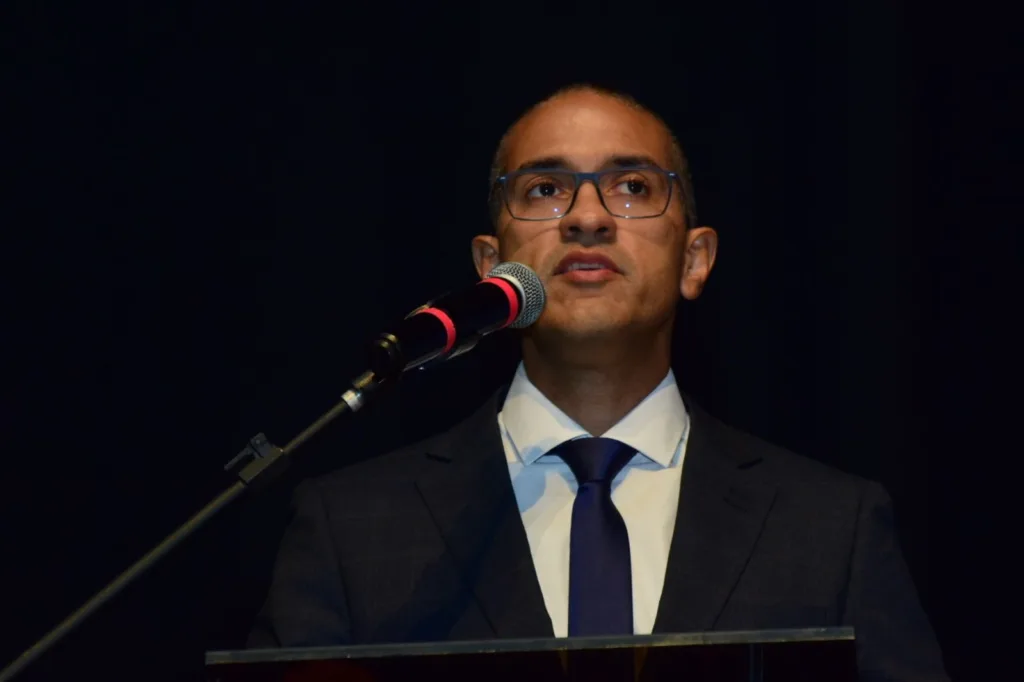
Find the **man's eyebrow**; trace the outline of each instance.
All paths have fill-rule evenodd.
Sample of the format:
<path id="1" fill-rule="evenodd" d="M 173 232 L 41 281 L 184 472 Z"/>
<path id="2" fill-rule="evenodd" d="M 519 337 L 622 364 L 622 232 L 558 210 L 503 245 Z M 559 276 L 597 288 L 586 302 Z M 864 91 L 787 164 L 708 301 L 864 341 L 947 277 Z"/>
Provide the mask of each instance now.
<path id="1" fill-rule="evenodd" d="M 523 171 L 541 169 L 573 170 L 573 165 L 563 156 L 548 156 L 529 160 L 519 165 L 515 171 Z M 617 155 L 609 158 L 601 165 L 601 169 L 643 166 L 653 166 L 660 167 L 659 163 L 650 156 L 642 155 Z"/>
<path id="2" fill-rule="evenodd" d="M 659 163 L 651 157 L 644 155 L 627 155 L 623 156 L 615 156 L 609 159 L 603 166 L 605 168 L 626 167 L 645 166 L 651 166 L 660 167 Z"/>
<path id="3" fill-rule="evenodd" d="M 571 170 L 571 167 L 566 158 L 561 156 L 548 156 L 529 160 L 519 165 L 516 170 L 519 171 L 539 169 L 560 169 Z"/>

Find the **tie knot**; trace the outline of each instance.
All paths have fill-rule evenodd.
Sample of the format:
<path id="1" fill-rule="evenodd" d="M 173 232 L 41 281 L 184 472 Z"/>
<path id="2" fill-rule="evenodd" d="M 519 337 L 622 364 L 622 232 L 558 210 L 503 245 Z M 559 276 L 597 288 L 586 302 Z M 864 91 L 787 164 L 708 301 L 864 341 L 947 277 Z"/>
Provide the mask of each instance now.
<path id="1" fill-rule="evenodd" d="M 613 439 L 603 438 L 579 438 L 564 442 L 552 450 L 552 454 L 558 455 L 566 462 L 572 471 L 579 486 L 590 483 L 602 483 L 610 487 L 612 481 L 637 451 L 626 444 Z"/>

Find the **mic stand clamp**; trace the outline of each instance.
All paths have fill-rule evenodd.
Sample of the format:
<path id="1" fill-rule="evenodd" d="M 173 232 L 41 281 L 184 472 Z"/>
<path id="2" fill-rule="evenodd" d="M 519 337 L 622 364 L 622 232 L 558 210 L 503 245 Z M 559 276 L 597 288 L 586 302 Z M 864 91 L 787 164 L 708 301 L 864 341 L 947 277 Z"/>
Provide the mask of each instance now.
<path id="1" fill-rule="evenodd" d="M 287 468 L 290 462 L 282 449 L 270 443 L 263 433 L 258 433 L 243 450 L 225 465 L 224 470 L 239 478 L 244 485 L 253 490 L 261 490 Z M 260 477 L 264 472 L 268 472 L 266 476 Z"/>

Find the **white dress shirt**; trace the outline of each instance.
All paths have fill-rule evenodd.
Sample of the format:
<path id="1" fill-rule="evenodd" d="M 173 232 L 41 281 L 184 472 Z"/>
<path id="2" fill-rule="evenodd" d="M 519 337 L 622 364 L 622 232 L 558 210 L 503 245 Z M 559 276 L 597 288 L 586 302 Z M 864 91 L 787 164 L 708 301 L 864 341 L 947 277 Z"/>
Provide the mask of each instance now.
<path id="1" fill-rule="evenodd" d="M 634 409 L 602 436 L 626 443 L 638 452 L 612 482 L 612 499 L 626 525 L 630 544 L 634 634 L 648 634 L 652 632 L 664 583 L 670 545 L 676 517 L 689 424 L 689 419 L 671 369 L 663 381 Z M 532 384 L 520 363 L 498 419 L 513 487 L 543 595 L 556 638 L 568 635 L 569 564 L 571 513 L 578 485 L 570 469 L 558 456 L 546 454 L 565 440 L 592 436 L 551 402 Z"/>

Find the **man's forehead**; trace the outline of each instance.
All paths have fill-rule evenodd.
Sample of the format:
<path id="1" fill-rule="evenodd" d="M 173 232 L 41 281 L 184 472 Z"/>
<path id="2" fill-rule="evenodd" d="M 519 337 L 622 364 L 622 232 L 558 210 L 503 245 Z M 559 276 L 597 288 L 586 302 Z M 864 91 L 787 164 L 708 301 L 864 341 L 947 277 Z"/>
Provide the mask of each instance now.
<path id="1" fill-rule="evenodd" d="M 507 168 L 511 170 L 540 158 L 560 157 L 581 168 L 598 167 L 614 157 L 651 157 L 663 167 L 669 166 L 669 138 L 667 133 L 655 118 L 646 112 L 629 106 L 613 98 L 587 93 L 583 93 L 546 102 L 521 120 L 509 137 L 507 149 Z"/>

